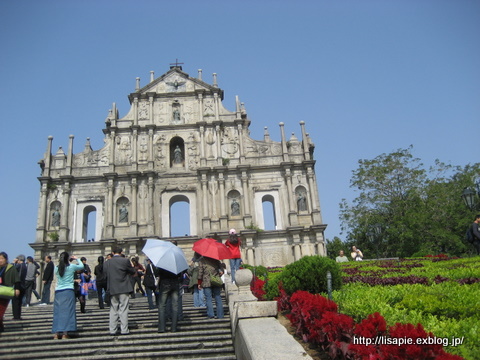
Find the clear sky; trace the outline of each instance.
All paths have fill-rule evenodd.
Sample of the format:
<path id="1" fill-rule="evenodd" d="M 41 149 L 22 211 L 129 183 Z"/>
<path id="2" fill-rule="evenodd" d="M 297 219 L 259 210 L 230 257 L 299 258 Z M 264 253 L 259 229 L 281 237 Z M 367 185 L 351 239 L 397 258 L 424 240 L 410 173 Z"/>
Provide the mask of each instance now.
<path id="1" fill-rule="evenodd" d="M 359 161 L 413 145 L 413 154 L 429 166 L 437 159 L 455 165 L 479 162 L 480 78 L 480 0 L 303 1 L 182 1 L 138 0 L 132 1 L 0 0 L 0 113 L 1 125 L 0 158 L 1 162 L 0 251 L 7 251 L 12 258 L 20 253 L 34 254 L 28 243 L 34 242 L 39 195 L 38 164 L 46 149 L 48 136 L 53 135 L 53 152 L 60 146 L 67 150 L 69 134 L 75 135 L 74 153 L 82 151 L 88 136 L 95 151 L 102 147 L 104 122 L 112 103 L 116 102 L 122 118 L 129 109 L 128 94 L 135 90 L 135 77 L 140 77 L 142 86 L 148 83 L 150 70 L 160 77 L 177 58 L 184 63 L 183 70 L 195 78 L 198 69 L 203 69 L 203 79 L 212 84 L 212 73 L 217 73 L 219 86 L 225 91 L 224 107 L 233 111 L 235 95 L 245 104 L 251 123 L 251 138 L 261 140 L 266 125 L 273 140 L 280 141 L 279 122 L 284 122 L 287 134 L 300 134 L 299 122 L 303 120 L 315 144 L 316 173 L 327 239 L 340 236 L 339 203 L 342 198 L 353 199 L 355 194 L 349 186 L 352 172 Z"/>

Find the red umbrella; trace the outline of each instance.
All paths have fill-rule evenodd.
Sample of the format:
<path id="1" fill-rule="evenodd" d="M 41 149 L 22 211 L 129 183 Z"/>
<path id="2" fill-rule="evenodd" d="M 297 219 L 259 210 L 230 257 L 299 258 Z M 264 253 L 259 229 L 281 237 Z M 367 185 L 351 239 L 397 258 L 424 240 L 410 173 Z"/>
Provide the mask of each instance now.
<path id="1" fill-rule="evenodd" d="M 229 249 L 223 244 L 218 242 L 214 239 L 210 238 L 203 238 L 203 239 L 196 241 L 193 246 L 193 250 L 199 254 L 203 256 L 219 260 L 227 259 L 231 259 L 231 253 Z"/>

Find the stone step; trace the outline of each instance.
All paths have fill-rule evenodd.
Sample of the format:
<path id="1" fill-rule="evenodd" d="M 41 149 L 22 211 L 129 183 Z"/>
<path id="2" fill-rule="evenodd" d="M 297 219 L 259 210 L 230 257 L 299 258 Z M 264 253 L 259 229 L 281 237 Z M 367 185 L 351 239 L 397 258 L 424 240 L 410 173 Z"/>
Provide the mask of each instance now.
<path id="1" fill-rule="evenodd" d="M 84 359 L 211 359 L 236 360 L 230 326 L 228 307 L 224 306 L 225 319 L 207 319 L 205 308 L 194 308 L 192 294 L 185 294 L 183 298 L 183 309 L 184 319 L 178 322 L 178 331 L 174 333 L 168 332 L 170 326 L 167 321 L 167 333 L 157 333 L 158 323 L 158 311 L 148 309 L 147 298 L 138 296 L 130 300 L 129 323 L 131 334 L 124 336 L 112 336 L 108 334 L 109 308 L 99 309 L 95 298 L 87 301 L 86 312 L 82 314 L 77 303 L 77 317 L 78 331 L 70 339 L 54 340 L 51 331 L 53 305 L 39 306 L 35 305 L 22 309 L 22 321 L 13 321 L 10 316 L 11 310 L 9 306 L 5 320 L 5 332 L 0 334 L 0 359 L 58 359 L 75 356 Z"/>

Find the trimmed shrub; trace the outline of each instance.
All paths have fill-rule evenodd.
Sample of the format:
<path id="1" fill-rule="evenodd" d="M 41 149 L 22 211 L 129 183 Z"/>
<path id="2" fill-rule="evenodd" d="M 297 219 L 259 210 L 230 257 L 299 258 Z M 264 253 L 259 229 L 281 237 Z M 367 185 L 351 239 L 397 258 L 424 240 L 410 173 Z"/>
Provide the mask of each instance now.
<path id="1" fill-rule="evenodd" d="M 291 295 L 298 290 L 308 291 L 313 294 L 323 293 L 327 293 L 327 272 L 330 271 L 332 278 L 332 290 L 336 290 L 340 289 L 342 284 L 340 268 L 338 264 L 333 260 L 326 257 L 318 256 L 305 256 L 299 260 L 286 266 L 281 274 L 273 280 L 269 281 L 269 289 L 267 289 L 267 294 L 271 294 L 270 286 L 277 286 L 278 290 L 278 283 L 281 282 L 287 294 Z"/>

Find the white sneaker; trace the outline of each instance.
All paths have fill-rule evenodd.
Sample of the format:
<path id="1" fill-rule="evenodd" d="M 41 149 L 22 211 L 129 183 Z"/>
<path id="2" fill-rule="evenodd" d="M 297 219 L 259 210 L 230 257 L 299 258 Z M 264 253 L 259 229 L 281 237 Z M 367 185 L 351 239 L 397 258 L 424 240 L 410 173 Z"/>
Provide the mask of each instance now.
<path id="1" fill-rule="evenodd" d="M 28 304 L 26 305 L 27 309 L 30 305 Z"/>
<path id="2" fill-rule="evenodd" d="M 48 304 L 44 303 L 41 303 L 37 305 L 41 306 L 45 306 Z"/>

